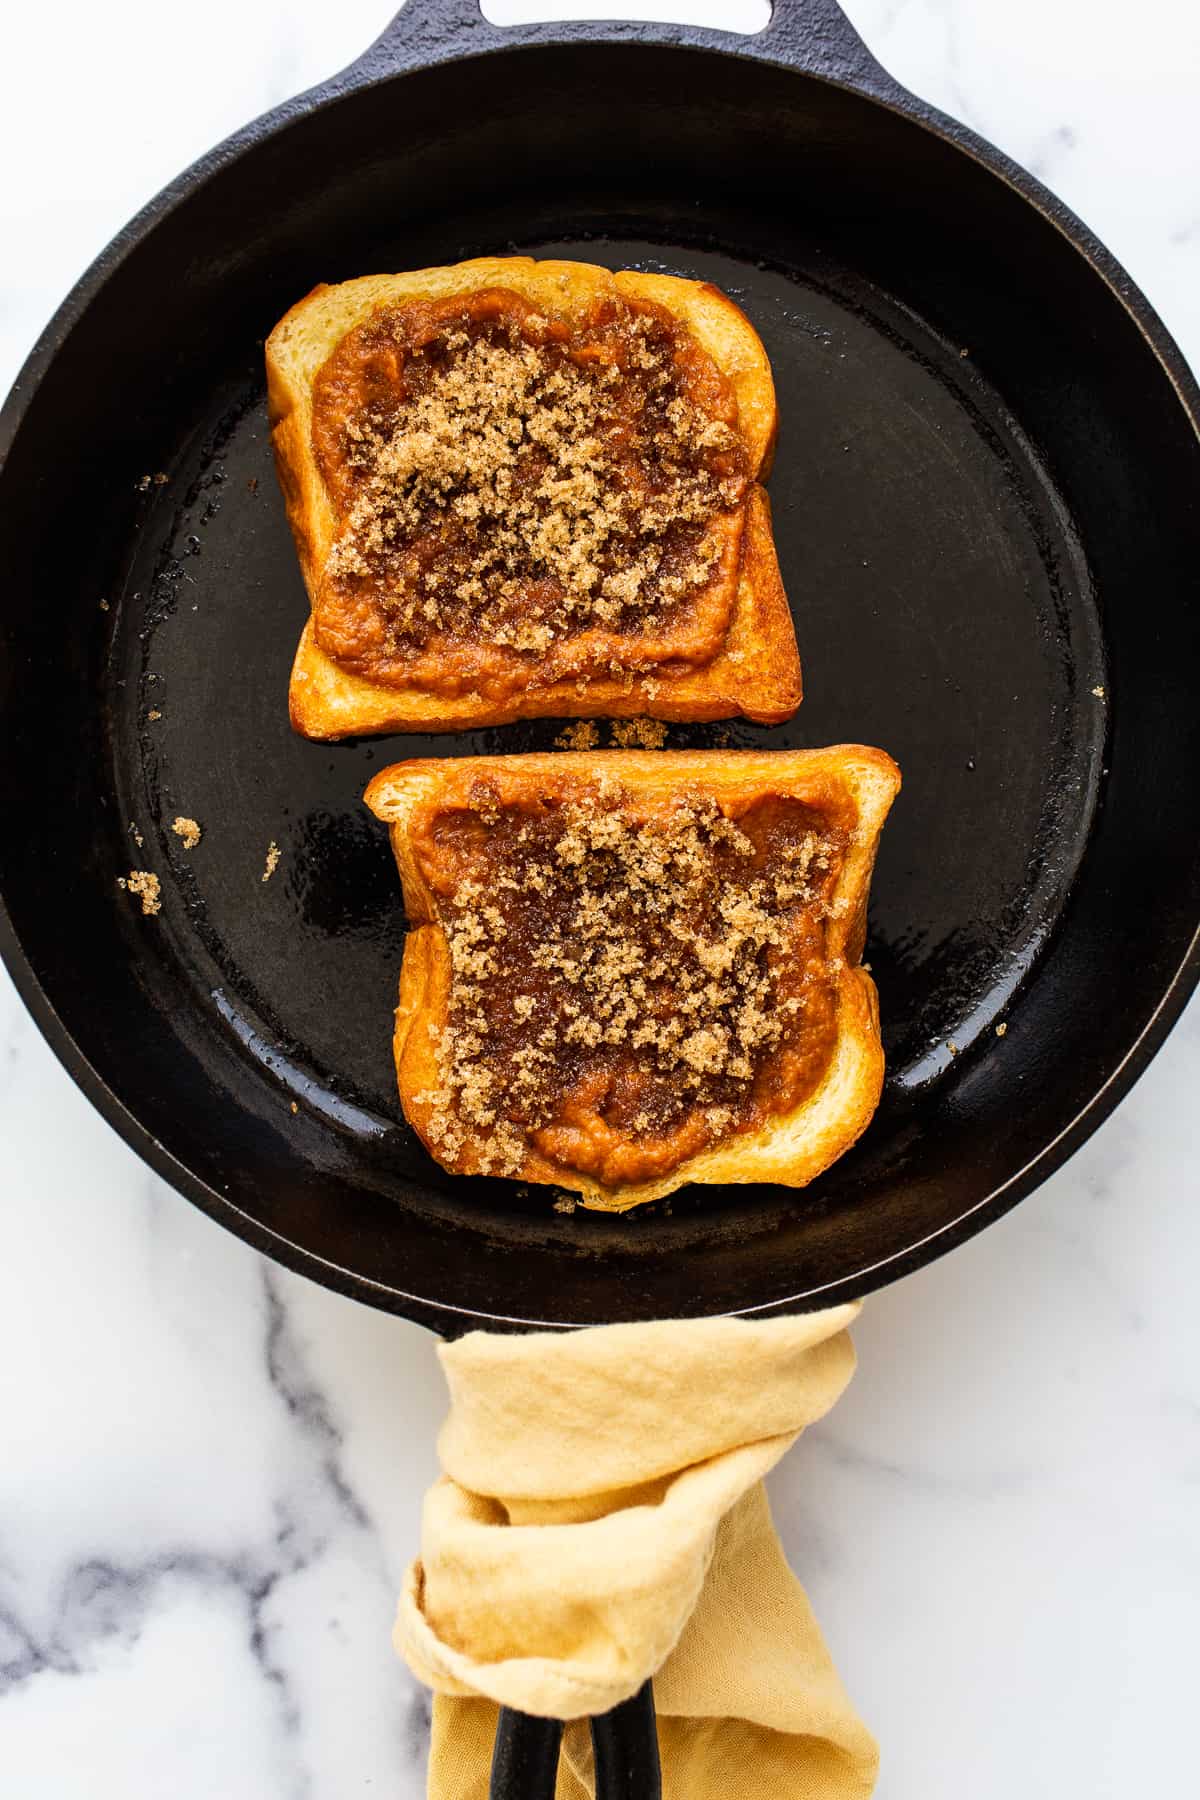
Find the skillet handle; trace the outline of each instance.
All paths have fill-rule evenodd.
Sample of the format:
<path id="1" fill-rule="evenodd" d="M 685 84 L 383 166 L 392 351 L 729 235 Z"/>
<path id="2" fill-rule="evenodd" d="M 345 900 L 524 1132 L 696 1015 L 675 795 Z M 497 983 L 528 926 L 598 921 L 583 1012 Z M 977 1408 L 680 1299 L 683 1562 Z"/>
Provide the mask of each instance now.
<path id="1" fill-rule="evenodd" d="M 502 34 L 483 17 L 478 0 L 407 0 L 363 55 L 346 72 L 360 78 L 385 76 L 390 72 L 445 60 L 481 49 L 495 48 Z"/>
<path id="2" fill-rule="evenodd" d="M 409 0 L 368 50 L 346 73 L 356 81 L 379 79 L 403 69 L 546 39 L 605 42 L 633 39 L 653 43 L 688 43 L 724 51 L 736 47 L 741 53 L 854 86 L 883 97 L 893 97 L 902 90 L 875 60 L 837 0 L 774 0 L 770 22 L 756 34 L 744 34 L 691 25 L 622 20 L 529 23 L 497 27 L 484 17 L 478 0 Z"/>
<path id="3" fill-rule="evenodd" d="M 661 1778 L 652 1684 L 648 1680 L 637 1694 L 608 1713 L 590 1721 L 594 1753 L 596 1800 L 661 1800 Z M 488 1800 L 554 1800 L 562 1726 L 558 1721 L 533 1718 L 503 1709 L 497 1727 Z"/>
<path id="4" fill-rule="evenodd" d="M 882 95 L 896 92 L 895 82 L 876 60 L 837 0 L 774 0 L 770 24 L 753 41 L 755 49 L 771 60 Z"/>

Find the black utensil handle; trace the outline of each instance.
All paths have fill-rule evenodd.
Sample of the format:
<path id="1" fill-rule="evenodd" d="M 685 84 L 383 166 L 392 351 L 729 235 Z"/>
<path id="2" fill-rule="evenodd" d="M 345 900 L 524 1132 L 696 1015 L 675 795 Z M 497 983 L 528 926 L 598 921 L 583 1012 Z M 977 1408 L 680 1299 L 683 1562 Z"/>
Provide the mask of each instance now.
<path id="1" fill-rule="evenodd" d="M 502 27 L 491 24 L 481 12 L 479 0 L 409 0 L 362 58 L 346 74 L 377 79 L 399 70 L 545 38 L 547 34 L 573 41 L 631 41 L 688 43 L 723 50 L 740 46 L 746 53 L 875 92 L 896 91 L 896 85 L 874 59 L 837 0 L 774 0 L 770 21 L 761 31 L 749 35 L 700 26 L 644 21 L 543 21 Z"/>
<path id="2" fill-rule="evenodd" d="M 554 1800 L 557 1771 L 563 1726 L 561 1721 L 531 1717 L 505 1708 L 501 1710 L 495 1738 L 488 1800 Z"/>
<path id="3" fill-rule="evenodd" d="M 661 1777 L 652 1683 L 648 1681 L 634 1697 L 590 1722 L 594 1753 L 596 1800 L 661 1800 Z M 563 1725 L 558 1721 L 533 1718 L 503 1708 L 498 1722 L 488 1800 L 553 1800 Z"/>
<path id="4" fill-rule="evenodd" d="M 661 1800 L 661 1779 L 656 1720 L 652 1683 L 648 1680 L 636 1695 L 607 1713 L 590 1721 L 595 1763 L 596 1800 Z"/>

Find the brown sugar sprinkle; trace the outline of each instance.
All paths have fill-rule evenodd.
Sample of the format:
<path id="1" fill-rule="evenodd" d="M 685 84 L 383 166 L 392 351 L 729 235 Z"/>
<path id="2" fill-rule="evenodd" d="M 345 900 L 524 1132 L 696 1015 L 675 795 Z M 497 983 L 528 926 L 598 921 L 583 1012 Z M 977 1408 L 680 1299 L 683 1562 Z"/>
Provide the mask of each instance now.
<path id="1" fill-rule="evenodd" d="M 276 871 L 281 857 L 281 851 L 273 839 L 269 844 L 267 849 L 264 870 L 260 880 L 264 883 L 268 882 Z"/>
<path id="2" fill-rule="evenodd" d="M 191 850 L 200 842 L 202 834 L 201 828 L 195 820 L 181 815 L 174 819 L 171 829 L 180 838 L 184 849 Z"/>
<path id="3" fill-rule="evenodd" d="M 140 899 L 142 915 L 151 916 L 158 914 L 161 909 L 160 884 L 159 877 L 152 872 L 143 870 L 131 870 L 127 876 L 117 878 L 117 885 Z"/>
<path id="4" fill-rule="evenodd" d="M 760 799 L 732 818 L 710 797 L 690 793 L 640 812 L 610 776 L 607 785 L 581 783 L 576 795 L 503 806 L 489 782 L 476 782 L 470 808 L 437 814 L 424 857 L 445 933 L 452 972 L 446 1027 L 432 1030 L 439 1084 L 416 1097 L 437 1153 L 452 1166 L 464 1156 L 485 1173 L 518 1174 L 531 1150 L 612 1181 L 667 1167 L 736 1129 L 752 1108 L 787 1110 L 820 1077 L 836 1034 L 830 970 L 824 953 L 825 922 L 842 904 L 831 899 L 850 834 L 815 809 L 791 798 Z"/>
<path id="5" fill-rule="evenodd" d="M 377 655 L 413 657 L 431 643 L 487 641 L 537 665 L 553 646 L 586 633 L 657 636 L 686 615 L 720 570 L 722 539 L 714 524 L 742 505 L 749 466 L 732 389 L 671 314 L 646 302 L 609 299 L 583 321 L 550 320 L 509 290 L 495 290 L 436 303 L 382 309 L 343 341 L 316 379 L 313 442 L 341 519 L 325 576 L 360 620 L 369 612 Z M 343 402 L 353 371 L 367 372 L 331 443 L 317 421 Z M 619 673 L 625 670 L 633 641 L 622 645 Z"/>

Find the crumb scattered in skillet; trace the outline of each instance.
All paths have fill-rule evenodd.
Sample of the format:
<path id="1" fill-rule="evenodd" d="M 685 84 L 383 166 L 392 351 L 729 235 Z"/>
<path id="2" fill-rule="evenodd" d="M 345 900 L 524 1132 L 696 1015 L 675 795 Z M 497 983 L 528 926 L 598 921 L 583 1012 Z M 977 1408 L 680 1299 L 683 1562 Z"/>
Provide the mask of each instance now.
<path id="1" fill-rule="evenodd" d="M 171 829 L 180 839 L 185 850 L 191 850 L 200 842 L 202 834 L 200 825 L 194 819 L 180 815 L 174 819 Z"/>
<path id="2" fill-rule="evenodd" d="M 147 715 L 148 720 L 152 722 L 159 721 L 162 717 L 162 712 L 158 709 L 150 709 Z"/>
<path id="3" fill-rule="evenodd" d="M 275 872 L 281 857 L 281 851 L 273 839 L 269 844 L 267 849 L 264 869 L 261 879 L 263 883 L 269 881 Z"/>
<path id="4" fill-rule="evenodd" d="M 1006 1023 L 999 1023 L 995 1029 L 995 1033 L 998 1038 L 1002 1038 L 1006 1035 L 1008 1027 Z"/>
<path id="5" fill-rule="evenodd" d="M 666 724 L 643 716 L 627 720 L 607 720 L 610 748 L 636 748 L 656 750 L 663 748 L 668 735 Z M 587 751 L 595 748 L 602 742 L 600 729 L 595 720 L 580 720 L 567 727 L 557 735 L 554 741 L 557 748 L 572 751 Z"/>
<path id="6" fill-rule="evenodd" d="M 117 877 L 118 886 L 139 898 L 143 915 L 150 916 L 157 914 L 161 910 L 160 883 L 158 876 L 152 872 L 141 870 L 131 870 L 128 877 Z"/>
<path id="7" fill-rule="evenodd" d="M 651 750 L 661 749 L 666 741 L 667 727 L 663 722 L 645 717 L 622 721 L 617 720 L 610 722 L 610 733 L 612 745 L 617 748 L 639 748 Z"/>
<path id="8" fill-rule="evenodd" d="M 130 821 L 128 828 L 136 846 L 140 849 L 144 846 L 144 839 L 137 826 L 135 821 Z"/>
<path id="9" fill-rule="evenodd" d="M 564 750 L 583 751 L 594 749 L 600 742 L 599 728 L 594 720 L 586 719 L 574 722 L 558 733 L 554 741 L 556 747 Z"/>

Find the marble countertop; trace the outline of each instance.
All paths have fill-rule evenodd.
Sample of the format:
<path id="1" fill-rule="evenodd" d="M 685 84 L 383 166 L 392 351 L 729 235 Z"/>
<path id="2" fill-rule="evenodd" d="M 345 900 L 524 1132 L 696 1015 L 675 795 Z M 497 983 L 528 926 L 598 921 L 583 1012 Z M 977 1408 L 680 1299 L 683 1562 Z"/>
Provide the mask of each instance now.
<path id="1" fill-rule="evenodd" d="M 405 1800 L 422 1793 L 429 1703 L 388 1649 L 394 1596 L 413 1545 L 444 1397 L 430 1337 L 275 1269 L 206 1219 L 143 1167 L 79 1096 L 0 974 L 0 1169 L 6 1231 L 0 1270 L 0 1765 L 13 1800 L 334 1800 L 371 1791 Z M 1103 1130 L 1037 1195 L 953 1257 L 873 1298 L 859 1326 L 860 1373 L 844 1402 L 773 1477 L 772 1496 L 791 1561 L 807 1583 L 849 1687 L 883 1743 L 882 1800 L 1119 1800 L 1194 1784 L 1195 1613 L 1200 1591 L 1200 1159 L 1194 1124 L 1200 1081 L 1200 1007 L 1194 1005 L 1137 1089 Z M 183 165 L 242 122 L 349 61 L 387 20 L 389 0 L 207 0 L 199 12 L 145 0 L 109 0 L 103 7 L 9 9 L 0 36 L 9 79 L 0 120 L 0 384 L 5 386 L 66 288 L 125 218 Z M 1134 31 L 1126 9 L 1094 0 L 845 0 L 864 37 L 900 79 L 997 142 L 1062 193 L 1142 283 L 1194 363 L 1200 363 L 1200 14 L 1190 0 L 1140 0 Z M 728 20 L 741 0 L 693 1 L 675 15 Z M 590 10 L 494 4 L 494 17 Z"/>

